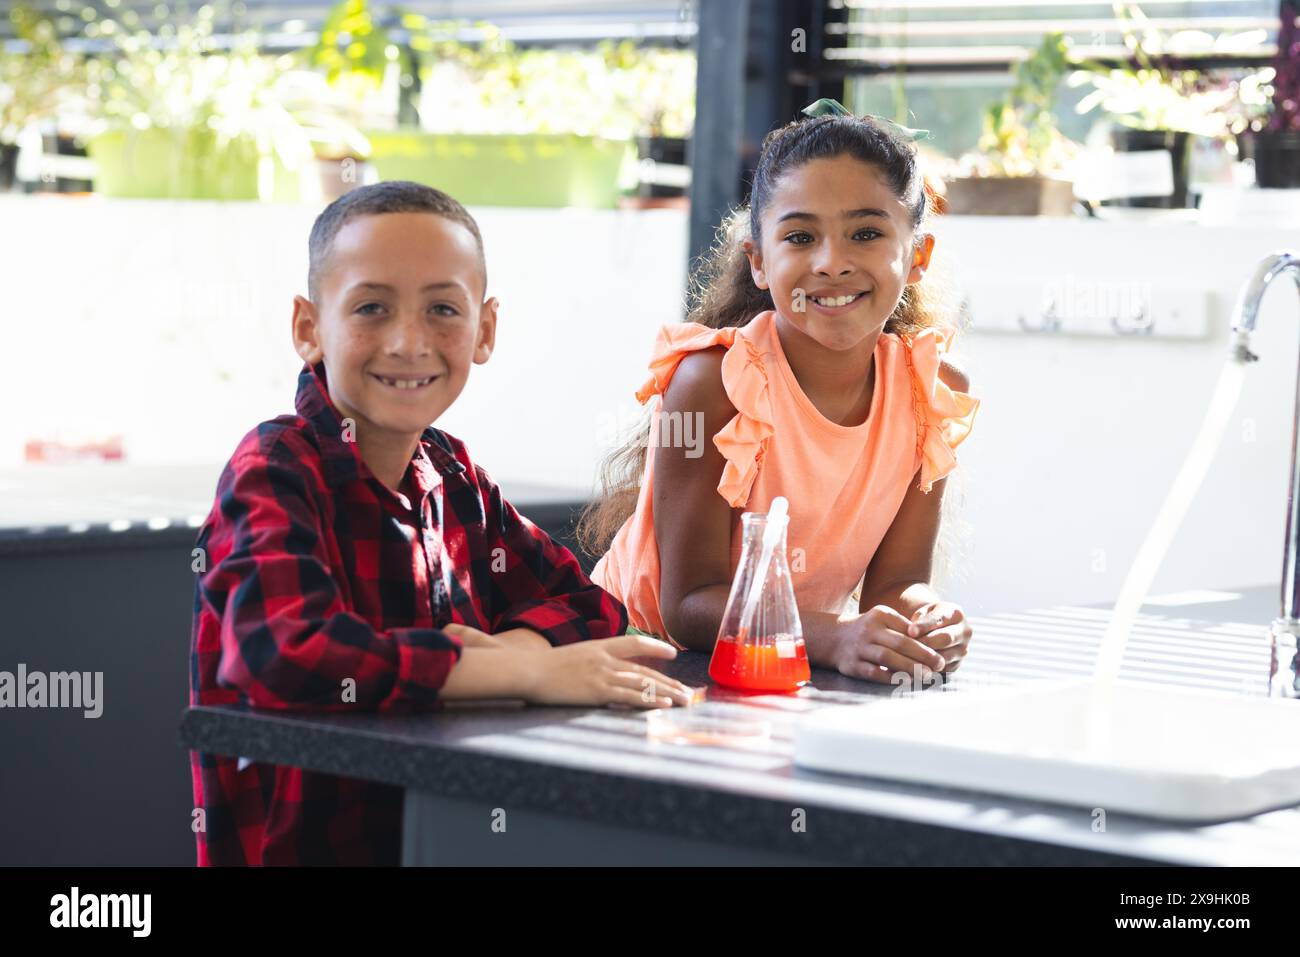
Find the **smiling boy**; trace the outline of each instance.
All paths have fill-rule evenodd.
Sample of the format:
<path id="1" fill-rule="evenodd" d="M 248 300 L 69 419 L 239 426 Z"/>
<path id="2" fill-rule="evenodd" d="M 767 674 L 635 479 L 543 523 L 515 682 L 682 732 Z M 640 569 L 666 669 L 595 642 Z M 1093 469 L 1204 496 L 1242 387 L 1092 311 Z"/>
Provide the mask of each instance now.
<path id="1" fill-rule="evenodd" d="M 574 556 L 514 510 L 460 441 L 430 426 L 458 397 L 474 364 L 486 363 L 494 348 L 498 302 L 486 296 L 486 270 L 479 228 L 460 204 L 439 191 L 413 183 L 393 182 L 358 188 L 326 207 L 311 230 L 308 297 L 294 297 L 293 344 L 303 363 L 294 414 L 263 422 L 243 439 L 219 479 L 215 504 L 197 538 L 205 564 L 197 583 L 191 661 L 191 704 L 339 712 L 431 710 L 457 698 L 518 698 L 541 704 L 617 704 L 650 708 L 690 702 L 690 689 L 629 658 L 673 658 L 673 649 L 645 637 L 627 636 L 624 606 L 588 580 Z M 200 752 L 190 753 L 195 805 L 204 811 L 197 837 L 199 864 L 396 864 L 399 858 L 402 795 L 395 787 Z"/>

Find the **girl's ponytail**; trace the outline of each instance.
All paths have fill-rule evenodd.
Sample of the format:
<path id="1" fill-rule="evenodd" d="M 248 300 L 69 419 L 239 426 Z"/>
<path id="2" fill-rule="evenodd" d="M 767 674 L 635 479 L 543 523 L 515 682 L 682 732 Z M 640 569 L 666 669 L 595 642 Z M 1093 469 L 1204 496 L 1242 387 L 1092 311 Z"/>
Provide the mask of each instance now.
<path id="1" fill-rule="evenodd" d="M 713 247 L 699 261 L 690 279 L 690 308 L 687 321 L 713 328 L 737 327 L 744 326 L 757 314 L 774 308 L 770 293 L 755 286 L 743 244 L 749 237 L 750 209 L 743 206 L 732 211 L 718 229 Z"/>
<path id="2" fill-rule="evenodd" d="M 885 332 L 912 336 L 929 327 L 945 327 L 955 334 L 963 328 L 961 304 L 955 301 L 955 291 L 941 264 L 936 270 L 934 262 L 922 281 L 906 285 L 894 310 L 884 327 Z M 924 220 L 938 213 L 938 199 L 927 182 L 924 186 L 925 206 Z"/>
<path id="3" fill-rule="evenodd" d="M 749 234 L 750 211 L 746 206 L 732 211 L 717 230 L 714 246 L 696 263 L 689 281 L 689 310 L 687 321 L 714 328 L 743 326 L 760 313 L 774 308 L 770 294 L 754 284 L 750 267 L 743 245 Z M 633 435 L 606 456 L 600 467 L 601 485 L 597 499 L 585 509 L 577 524 L 576 537 L 582 549 L 592 557 L 605 553 L 619 529 L 635 509 L 647 455 L 646 439 L 648 423 L 641 423 Z"/>

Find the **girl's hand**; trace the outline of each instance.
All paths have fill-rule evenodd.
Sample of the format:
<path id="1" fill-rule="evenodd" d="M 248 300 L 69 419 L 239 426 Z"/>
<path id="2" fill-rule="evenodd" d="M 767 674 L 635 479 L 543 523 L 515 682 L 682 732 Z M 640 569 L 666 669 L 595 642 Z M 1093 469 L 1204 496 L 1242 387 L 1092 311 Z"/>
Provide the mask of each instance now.
<path id="1" fill-rule="evenodd" d="M 929 679 L 933 671 L 943 671 L 948 663 L 942 654 L 908 634 L 912 623 L 898 611 L 886 605 L 877 605 L 857 617 L 840 623 L 841 632 L 836 647 L 834 665 L 842 674 L 885 684 L 892 683 L 892 674 L 902 672 L 923 682 Z"/>
<path id="2" fill-rule="evenodd" d="M 955 671 L 967 653 L 972 630 L 960 606 L 952 602 L 936 601 L 918 608 L 912 617 L 912 622 L 907 633 L 936 651 L 943 657 L 946 665 L 941 669 L 947 673 Z"/>
<path id="3" fill-rule="evenodd" d="M 528 677 L 525 697 L 530 703 L 556 705 L 623 705 L 636 708 L 656 708 L 690 704 L 694 691 L 682 683 L 631 660 L 635 658 L 674 659 L 677 651 L 665 642 L 642 636 L 625 635 L 617 637 L 584 641 L 545 649 L 528 649 Z"/>

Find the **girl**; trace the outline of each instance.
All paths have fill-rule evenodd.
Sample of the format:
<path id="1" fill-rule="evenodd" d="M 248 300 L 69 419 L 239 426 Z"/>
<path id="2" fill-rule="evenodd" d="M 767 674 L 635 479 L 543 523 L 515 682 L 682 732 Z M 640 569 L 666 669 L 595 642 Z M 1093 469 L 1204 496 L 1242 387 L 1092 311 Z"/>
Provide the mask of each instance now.
<path id="1" fill-rule="evenodd" d="M 929 584 L 945 477 L 957 465 L 953 449 L 968 436 L 978 404 L 963 373 L 941 357 L 956 329 L 943 323 L 923 282 L 935 238 L 922 230 L 930 203 L 908 130 L 874 117 L 856 117 L 833 101 L 820 101 L 803 118 L 767 134 L 755 174 L 748 211 L 734 215 L 704 269 L 704 281 L 688 321 L 661 329 L 639 401 L 657 396 L 651 427 L 682 422 L 713 439 L 685 448 L 638 440 L 613 455 L 605 479 L 606 496 L 584 515 L 581 534 L 594 555 L 610 547 L 591 577 L 626 604 L 632 627 L 689 649 L 712 649 L 739 557 L 741 513 L 765 512 L 778 494 L 789 498 L 788 547 L 795 591 L 810 661 L 855 677 L 887 684 L 898 671 L 925 682 L 935 672 L 953 672 L 965 656 L 972 631 L 959 605 L 939 598 Z M 631 481 L 618 481 L 620 464 Z"/>

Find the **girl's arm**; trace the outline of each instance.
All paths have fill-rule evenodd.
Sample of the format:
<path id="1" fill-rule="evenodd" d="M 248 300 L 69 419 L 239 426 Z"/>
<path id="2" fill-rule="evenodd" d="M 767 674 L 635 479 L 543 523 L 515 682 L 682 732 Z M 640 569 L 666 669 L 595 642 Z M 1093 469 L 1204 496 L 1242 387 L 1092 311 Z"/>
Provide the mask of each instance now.
<path id="1" fill-rule="evenodd" d="M 716 491 L 726 463 L 711 439 L 737 414 L 725 391 L 721 378 L 722 348 L 693 352 L 682 359 L 663 397 L 662 414 L 678 413 L 696 425 L 695 434 L 704 437 L 701 450 L 662 446 L 655 448 L 653 507 L 655 530 L 660 556 L 660 614 L 671 637 L 691 650 L 712 651 L 731 586 L 730 545 L 733 509 Z M 834 614 L 799 611 L 809 658 L 814 665 L 840 668 L 839 644 L 846 629 Z"/>
<path id="2" fill-rule="evenodd" d="M 699 440 L 698 450 L 659 444 L 654 450 L 653 516 L 660 561 L 660 613 L 668 633 L 683 646 L 696 650 L 712 650 L 731 585 L 730 552 L 732 508 L 716 491 L 726 462 L 711 439 L 737 414 L 722 385 L 721 368 L 725 349 L 717 348 L 690 353 L 681 360 L 663 396 L 661 415 L 679 414 L 692 425 Z M 683 435 L 687 429 L 672 430 L 672 434 Z"/>
<path id="3" fill-rule="evenodd" d="M 924 619 L 918 631 L 923 643 L 943 656 L 942 670 L 951 671 L 965 654 L 971 631 L 959 607 L 942 601 L 930 585 L 933 556 L 940 529 L 942 500 L 947 478 L 936 481 L 928 494 L 919 490 L 919 471 L 913 478 L 899 510 L 866 570 L 859 607 L 863 614 L 878 606 L 885 606 L 912 620 L 922 611 L 930 621 L 943 615 L 946 628 L 930 632 Z M 958 368 L 943 362 L 938 375 L 953 390 L 969 393 L 969 379 Z"/>
<path id="4" fill-rule="evenodd" d="M 912 479 L 899 510 L 872 558 L 866 571 L 859 608 L 862 613 L 879 604 L 887 605 L 909 618 L 921 607 L 939 600 L 928 584 L 932 574 L 932 560 L 940 525 L 942 497 L 947 478 L 936 481 L 928 494 L 919 490 L 919 469 Z"/>
<path id="5" fill-rule="evenodd" d="M 938 536 L 941 501 L 946 479 L 936 481 L 928 495 L 917 488 L 918 471 L 897 514 L 867 569 L 859 604 L 861 623 L 873 616 L 895 620 L 891 628 L 912 643 L 912 653 L 900 645 L 899 650 L 926 669 L 954 672 L 966 655 L 972 631 L 960 606 L 941 600 L 930 585 L 933 552 Z M 882 681 L 892 680 L 890 670 L 864 661 L 862 677 Z M 930 677 L 922 670 L 922 681 Z"/>

